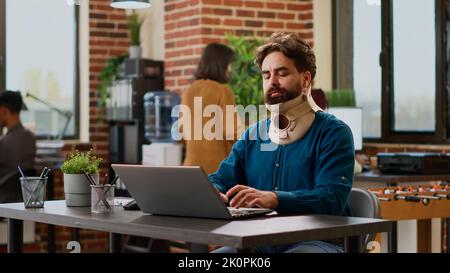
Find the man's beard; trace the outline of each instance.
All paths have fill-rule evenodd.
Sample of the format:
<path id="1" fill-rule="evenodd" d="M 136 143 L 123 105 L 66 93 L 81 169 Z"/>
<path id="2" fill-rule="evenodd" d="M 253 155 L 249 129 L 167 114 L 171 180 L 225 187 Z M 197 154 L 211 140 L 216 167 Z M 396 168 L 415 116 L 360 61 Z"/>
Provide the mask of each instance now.
<path id="1" fill-rule="evenodd" d="M 264 95 L 264 100 L 266 104 L 273 105 L 283 103 L 291 100 L 299 96 L 301 92 L 293 91 L 288 91 L 287 89 L 281 88 L 272 88 Z M 276 94 L 276 97 L 272 97 L 273 94 Z"/>

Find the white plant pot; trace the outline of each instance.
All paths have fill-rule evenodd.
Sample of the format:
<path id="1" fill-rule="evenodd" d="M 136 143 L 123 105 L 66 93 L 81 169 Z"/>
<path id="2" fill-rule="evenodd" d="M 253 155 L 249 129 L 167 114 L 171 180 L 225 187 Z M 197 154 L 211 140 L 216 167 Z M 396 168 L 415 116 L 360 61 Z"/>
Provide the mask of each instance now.
<path id="1" fill-rule="evenodd" d="M 66 205 L 70 207 L 86 207 L 91 205 L 91 193 L 90 184 L 86 177 L 82 174 L 64 174 L 63 178 L 64 180 L 64 191 L 65 195 Z M 92 176 L 98 184 L 99 178 L 99 174 L 92 174 Z"/>
<path id="2" fill-rule="evenodd" d="M 141 57 L 141 47 L 139 46 L 130 46 L 129 49 L 129 58 L 132 59 L 136 59 Z"/>

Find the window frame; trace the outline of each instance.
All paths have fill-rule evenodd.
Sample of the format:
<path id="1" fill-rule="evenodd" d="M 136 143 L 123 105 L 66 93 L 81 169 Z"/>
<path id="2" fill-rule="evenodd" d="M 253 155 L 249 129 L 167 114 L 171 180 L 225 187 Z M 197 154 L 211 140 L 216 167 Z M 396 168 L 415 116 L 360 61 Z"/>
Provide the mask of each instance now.
<path id="1" fill-rule="evenodd" d="M 443 8 L 444 0 L 435 0 L 436 40 L 436 84 L 435 113 L 436 123 L 434 132 L 400 131 L 395 131 L 394 92 L 394 76 L 393 72 L 394 66 L 393 49 L 394 51 L 393 40 L 393 0 L 382 0 L 381 10 L 382 14 L 382 50 L 380 58 L 380 62 L 382 67 L 382 140 L 385 142 L 426 143 L 450 143 L 446 135 L 446 120 L 447 112 L 445 111 L 446 97 L 446 81 L 445 77 L 446 73 L 446 66 L 445 62 L 446 58 L 445 45 L 445 14 Z"/>
<path id="2" fill-rule="evenodd" d="M 446 60 L 447 56 L 446 47 L 446 20 L 447 16 L 445 10 L 447 0 L 434 0 L 436 3 L 436 73 L 436 93 L 435 108 L 436 128 L 434 133 L 408 131 L 410 132 L 402 132 L 394 130 L 395 123 L 393 79 L 394 75 L 391 73 L 393 70 L 393 14 L 392 5 L 394 0 L 381 0 L 381 4 L 380 8 L 382 24 L 382 50 L 379 55 L 382 72 L 381 79 L 382 83 L 381 98 L 381 138 L 364 138 L 363 142 L 410 143 L 414 143 L 423 144 L 427 143 L 440 144 L 450 144 L 450 139 L 446 132 L 450 130 L 447 120 L 450 111 L 447 107 L 448 98 L 446 87 L 447 80 L 446 78 L 447 70 Z M 338 58 L 343 59 L 353 58 L 353 46 L 342 49 L 338 47 L 341 38 L 339 33 L 339 29 L 345 29 L 347 32 L 353 25 L 353 0 L 346 0 L 344 4 L 338 0 L 333 0 L 333 89 L 343 88 L 340 84 L 348 84 L 348 79 L 342 78 L 341 68 L 342 64 L 338 63 Z M 352 16 L 340 16 L 344 9 L 348 11 L 351 7 Z M 353 73 L 353 67 L 351 63 L 349 67 L 345 67 L 346 71 Z M 353 89 L 353 82 L 351 86 Z"/>
<path id="3" fill-rule="evenodd" d="M 5 25 L 5 20 L 0 20 L 0 89 L 5 89 L 5 74 L 6 55 L 5 46 L 6 48 L 5 34 L 6 30 Z M 0 18 L 6 18 L 6 14 L 5 3 L 7 1 L 0 1 Z"/>
<path id="4" fill-rule="evenodd" d="M 74 91 L 73 95 L 74 105 L 74 109 L 72 117 L 74 125 L 74 134 L 70 136 L 64 136 L 62 140 L 74 140 L 79 139 L 80 135 L 80 66 L 80 9 L 79 5 L 73 5 L 74 10 L 75 28 L 74 32 L 75 38 L 75 49 L 74 56 L 75 60 Z M 0 18 L 4 18 L 0 20 L 0 85 L 0 89 L 6 89 L 6 51 L 7 53 L 6 44 L 6 1 L 0 1 Z M 48 137 L 41 136 L 36 139 L 41 140 L 48 139 Z"/>

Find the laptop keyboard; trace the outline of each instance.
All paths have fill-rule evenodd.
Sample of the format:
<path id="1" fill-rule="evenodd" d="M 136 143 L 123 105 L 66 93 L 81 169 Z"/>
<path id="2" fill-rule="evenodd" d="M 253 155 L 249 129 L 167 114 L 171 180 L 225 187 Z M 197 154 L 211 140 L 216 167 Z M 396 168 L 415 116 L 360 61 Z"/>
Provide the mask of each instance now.
<path id="1" fill-rule="evenodd" d="M 262 215 L 271 212 L 271 210 L 263 209 L 248 209 L 244 208 L 238 209 L 232 208 L 228 208 L 233 218 L 246 218 L 252 216 Z"/>
<path id="2" fill-rule="evenodd" d="M 244 211 L 236 209 L 230 209 L 231 214 L 236 215 L 248 214 L 249 213 L 248 211 Z"/>

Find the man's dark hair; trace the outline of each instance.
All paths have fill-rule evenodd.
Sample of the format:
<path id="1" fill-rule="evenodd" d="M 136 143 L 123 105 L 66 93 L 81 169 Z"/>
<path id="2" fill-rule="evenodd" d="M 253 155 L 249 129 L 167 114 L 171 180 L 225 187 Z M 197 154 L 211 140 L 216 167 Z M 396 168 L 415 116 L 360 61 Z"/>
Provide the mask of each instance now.
<path id="1" fill-rule="evenodd" d="M 280 52 L 284 54 L 287 58 L 293 59 L 298 72 L 302 72 L 309 71 L 314 79 L 317 70 L 316 63 L 316 59 L 315 54 L 311 47 L 305 40 L 295 33 L 278 32 L 273 34 L 267 42 L 256 50 L 256 54 L 255 63 L 261 68 L 264 60 L 268 55 L 274 52 Z"/>
<path id="2" fill-rule="evenodd" d="M 13 113 L 20 113 L 21 110 L 23 105 L 23 101 L 20 92 L 8 91 L 0 91 L 0 106 L 6 107 L 7 109 Z"/>
<path id="3" fill-rule="evenodd" d="M 234 58 L 234 52 L 232 49 L 225 45 L 217 43 L 210 43 L 204 50 L 194 76 L 196 80 L 203 79 L 208 79 L 216 81 L 222 83 L 226 83 L 230 80 L 227 74 L 227 69 L 229 65 L 233 62 Z"/>

